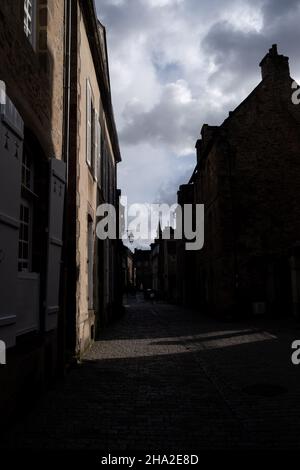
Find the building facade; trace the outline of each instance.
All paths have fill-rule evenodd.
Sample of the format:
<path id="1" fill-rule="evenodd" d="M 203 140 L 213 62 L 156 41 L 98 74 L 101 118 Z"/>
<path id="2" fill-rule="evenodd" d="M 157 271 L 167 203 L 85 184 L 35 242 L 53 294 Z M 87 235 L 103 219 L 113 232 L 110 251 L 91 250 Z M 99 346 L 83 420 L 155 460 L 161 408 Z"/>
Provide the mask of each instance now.
<path id="1" fill-rule="evenodd" d="M 7 365 L 1 368 L 0 406 L 3 419 L 13 411 L 17 402 L 20 407 L 55 376 L 61 351 L 58 346 L 61 311 L 59 293 L 61 274 L 61 257 L 63 237 L 63 221 L 66 175 L 66 165 L 63 141 L 64 131 L 64 44 L 65 40 L 64 17 L 64 2 L 36 1 L 16 1 L 0 3 L 0 75 L 1 85 L 0 152 L 0 281 L 1 286 L 0 305 L 0 338 L 7 346 Z"/>
<path id="2" fill-rule="evenodd" d="M 171 227 L 166 227 L 162 230 L 159 223 L 158 233 L 157 237 L 151 245 L 152 284 L 152 287 L 158 298 L 171 302 L 177 301 L 177 241 L 174 237 L 174 229 Z"/>
<path id="3" fill-rule="evenodd" d="M 252 93 L 233 111 L 220 127 L 204 125 L 201 132 L 201 137 L 197 142 L 197 165 L 188 185 L 180 190 L 179 197 L 188 192 L 188 200 L 205 205 L 205 244 L 203 250 L 199 251 L 192 265 L 198 294 L 197 307 L 217 313 L 241 314 L 254 313 L 287 314 L 297 309 L 299 286 L 295 246 L 299 240 L 300 228 L 299 216 L 300 180 L 300 106 L 292 103 L 293 81 L 290 75 L 288 58 L 279 54 L 275 44 L 260 63 L 262 80 Z M 187 279 L 181 278 L 181 291 L 188 291 Z"/>
<path id="4" fill-rule="evenodd" d="M 201 285 L 197 267 L 197 263 L 198 253 L 193 251 L 186 251 L 185 247 L 187 240 L 183 239 L 177 240 L 176 277 L 176 299 L 177 303 L 190 307 L 197 307 L 199 304 L 199 299 L 203 298 L 203 294 L 199 293 L 199 286 Z M 195 205 L 196 201 L 195 197 L 194 184 L 184 184 L 186 185 L 181 185 L 177 194 L 178 200 L 178 204 L 181 208 L 183 217 L 184 215 L 184 204 Z"/>
<path id="5" fill-rule="evenodd" d="M 152 287 L 152 277 L 151 254 L 151 250 L 146 250 L 136 249 L 133 256 L 135 273 L 135 282 L 136 288 L 140 290 L 151 289 Z"/>
<path id="6" fill-rule="evenodd" d="M 93 0 L 16 0 L 0 3 L 0 265 L 0 340 L 6 344 L 7 365 L 1 368 L 0 383 L 0 412 L 4 419 L 29 401 L 60 373 L 64 373 L 66 362 L 80 357 L 94 339 L 96 334 L 121 307 L 121 296 L 118 290 L 119 244 L 117 240 L 99 240 L 96 235 L 97 219 L 97 207 L 102 203 L 117 205 L 117 164 L 121 159 L 117 133 L 112 109 L 105 27 L 98 21 Z"/>
<path id="7" fill-rule="evenodd" d="M 72 262 L 71 274 L 68 278 L 69 332 L 69 347 L 71 351 L 75 348 L 78 354 L 82 354 L 91 343 L 97 331 L 108 322 L 117 307 L 114 302 L 117 295 L 115 290 L 117 274 L 116 269 L 118 244 L 116 240 L 98 240 L 96 233 L 97 217 L 96 212 L 99 204 L 108 203 L 117 206 L 117 164 L 120 160 L 120 152 L 112 108 L 105 29 L 97 19 L 93 0 L 73 2 L 71 12 L 71 62 L 70 79 L 71 87 L 70 148 L 69 197 L 68 226 L 73 228 L 69 231 L 68 258 Z"/>
<path id="8" fill-rule="evenodd" d="M 131 250 L 126 246 L 122 244 L 122 294 L 127 294 L 132 293 L 134 292 L 135 280 L 135 272 L 133 254 Z"/>

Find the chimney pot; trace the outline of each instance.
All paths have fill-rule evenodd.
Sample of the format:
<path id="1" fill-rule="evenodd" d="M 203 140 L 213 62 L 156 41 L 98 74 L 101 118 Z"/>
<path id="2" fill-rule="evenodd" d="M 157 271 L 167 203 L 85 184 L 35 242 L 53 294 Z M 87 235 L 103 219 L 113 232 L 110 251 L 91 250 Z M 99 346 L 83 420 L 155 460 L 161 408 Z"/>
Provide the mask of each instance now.
<path id="1" fill-rule="evenodd" d="M 269 51 L 266 55 L 262 60 L 260 64 L 262 76 L 262 79 L 265 79 L 266 77 L 281 78 L 286 78 L 290 76 L 289 63 L 289 58 L 283 55 L 278 54 L 277 45 L 273 44 Z"/>

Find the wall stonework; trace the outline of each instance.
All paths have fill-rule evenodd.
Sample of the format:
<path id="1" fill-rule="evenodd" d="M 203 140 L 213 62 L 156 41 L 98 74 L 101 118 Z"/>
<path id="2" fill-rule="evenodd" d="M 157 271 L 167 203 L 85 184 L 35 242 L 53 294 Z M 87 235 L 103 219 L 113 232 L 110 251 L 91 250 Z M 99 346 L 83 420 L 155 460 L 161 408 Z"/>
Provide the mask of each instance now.
<path id="1" fill-rule="evenodd" d="M 7 2 L 1 2 L 0 9 L 0 44 L 1 50 L 0 79 L 6 82 L 9 95 L 17 107 L 24 121 L 34 134 L 38 136 L 46 156 L 50 158 L 54 155 L 59 159 L 62 155 L 63 99 L 64 29 L 64 2 L 51 0 L 40 1 L 38 26 L 42 36 L 37 35 L 37 47 L 35 51 L 24 33 L 23 24 L 23 2 L 18 0 Z"/>
<path id="2" fill-rule="evenodd" d="M 70 177 L 69 185 L 71 202 L 75 197 L 76 204 L 70 203 L 68 210 L 69 226 L 73 228 L 70 234 L 69 258 L 72 264 L 76 266 L 76 274 L 68 282 L 68 296 L 72 302 L 72 310 L 71 321 L 73 325 L 73 341 L 70 346 L 75 346 L 76 354 L 80 357 L 93 341 L 97 323 L 102 326 L 107 322 L 109 303 L 113 304 L 114 274 L 114 264 L 112 251 L 112 242 L 107 249 L 105 243 L 98 241 L 96 235 L 96 210 L 99 203 L 104 202 L 112 202 L 116 205 L 116 160 L 115 153 L 118 146 L 116 134 L 112 135 L 111 127 L 106 122 L 113 122 L 113 116 L 112 109 L 106 104 L 110 102 L 110 88 L 102 88 L 105 81 L 104 72 L 101 66 L 101 54 L 106 51 L 106 47 L 99 47 L 99 31 L 100 25 L 92 10 L 93 2 L 89 0 L 84 2 L 79 0 L 72 2 L 72 55 L 71 78 L 71 114 Z M 102 144 L 101 149 L 101 161 L 106 164 L 103 167 L 103 175 L 107 177 L 109 163 L 113 169 L 113 176 L 108 184 L 109 191 L 114 196 L 108 200 L 101 183 L 97 181 L 87 162 L 86 150 L 87 144 L 87 81 L 89 81 L 93 97 L 93 106 L 97 112 L 101 127 Z M 92 221 L 94 258 L 93 263 L 93 309 L 89 303 L 88 220 Z M 108 151 L 104 151 L 104 141 Z M 103 41 L 106 35 L 101 35 Z"/>

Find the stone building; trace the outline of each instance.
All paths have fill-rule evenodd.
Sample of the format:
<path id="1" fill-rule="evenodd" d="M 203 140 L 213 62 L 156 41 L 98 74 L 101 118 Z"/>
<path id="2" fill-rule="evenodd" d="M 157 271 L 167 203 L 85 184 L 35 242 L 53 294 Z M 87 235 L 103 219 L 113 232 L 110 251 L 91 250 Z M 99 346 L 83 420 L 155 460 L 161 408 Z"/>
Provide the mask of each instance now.
<path id="1" fill-rule="evenodd" d="M 1 367 L 0 384 L 0 414 L 3 419 L 16 409 L 16 404 L 21 407 L 31 399 L 60 373 L 64 373 L 65 361 L 81 356 L 95 336 L 95 331 L 103 326 L 120 306 L 117 277 L 119 259 L 117 240 L 100 241 L 96 236 L 96 208 L 102 201 L 117 206 L 116 167 L 121 158 L 112 107 L 105 28 L 98 22 L 93 0 L 15 0 L 0 3 L 0 268 L 0 340 L 5 342 L 7 350 L 7 366 Z"/>
<path id="2" fill-rule="evenodd" d="M 190 307 L 197 307 L 199 300 L 199 287 L 201 284 L 198 274 L 197 263 L 198 253 L 194 251 L 186 251 L 185 246 L 186 242 L 185 238 L 177 241 L 177 257 L 176 261 L 177 265 L 176 286 L 176 297 L 177 303 Z M 180 186 L 178 193 L 178 204 L 182 210 L 182 214 L 184 217 L 184 204 L 195 204 L 194 184 L 186 184 Z"/>
<path id="3" fill-rule="evenodd" d="M 181 187 L 178 200 L 186 198 L 190 203 L 205 203 L 205 245 L 193 260 L 184 259 L 194 274 L 191 285 L 190 279 L 181 277 L 180 282 L 181 300 L 185 300 L 183 292 L 191 290 L 198 296 L 191 299 L 197 306 L 214 312 L 243 314 L 252 313 L 279 313 L 286 315 L 297 308 L 299 288 L 297 253 L 296 245 L 300 236 L 300 106 L 292 103 L 293 81 L 290 75 L 288 58 L 277 53 L 277 46 L 273 45 L 261 62 L 262 80 L 252 92 L 228 117 L 220 127 L 204 125 L 196 145 L 197 153 L 197 164 L 188 185 Z"/>
<path id="4" fill-rule="evenodd" d="M 71 352 L 75 348 L 79 356 L 89 346 L 97 331 L 107 323 L 118 307 L 113 300 L 118 296 L 115 290 L 117 274 L 116 269 L 118 258 L 116 251 L 119 245 L 116 240 L 98 241 L 96 234 L 96 209 L 99 204 L 108 203 L 117 206 L 118 198 L 116 182 L 117 164 L 121 158 L 112 108 L 105 29 L 97 19 L 93 0 L 72 2 L 71 17 L 71 62 L 70 81 L 71 85 L 70 100 L 70 160 L 68 210 L 68 260 L 69 266 L 68 283 L 68 324 L 67 347 Z"/>
<path id="5" fill-rule="evenodd" d="M 146 250 L 136 249 L 133 256 L 135 273 L 135 284 L 138 289 L 152 289 L 152 277 L 151 254 L 151 250 Z"/>
<path id="6" fill-rule="evenodd" d="M 59 338 L 59 320 L 61 312 L 59 294 L 63 232 L 63 218 L 66 170 L 64 139 L 65 130 L 64 113 L 64 43 L 65 39 L 64 18 L 64 3 L 44 0 L 16 0 L 0 2 L 0 71 L 1 89 L 0 147 L 0 339 L 5 341 L 7 349 L 7 365 L 1 367 L 0 384 L 0 414 L 2 420 L 13 411 L 17 402 L 20 407 L 54 377 L 60 357 Z"/>
<path id="7" fill-rule="evenodd" d="M 174 229 L 171 227 L 165 227 L 162 231 L 160 223 L 159 225 L 157 237 L 151 245 L 152 284 L 152 288 L 157 293 L 158 298 L 172 302 L 177 300 L 177 294 L 176 290 L 177 286 L 177 241 L 174 237 Z"/>
<path id="8" fill-rule="evenodd" d="M 135 275 L 133 255 L 132 251 L 126 246 L 122 244 L 122 292 L 123 294 L 127 294 L 133 292 L 134 287 L 135 283 Z"/>

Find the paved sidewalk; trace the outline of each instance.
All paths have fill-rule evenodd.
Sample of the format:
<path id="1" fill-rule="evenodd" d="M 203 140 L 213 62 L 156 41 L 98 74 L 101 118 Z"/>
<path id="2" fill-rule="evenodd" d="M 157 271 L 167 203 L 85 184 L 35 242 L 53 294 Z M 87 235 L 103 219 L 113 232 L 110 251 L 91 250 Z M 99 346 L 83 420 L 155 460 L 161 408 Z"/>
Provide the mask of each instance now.
<path id="1" fill-rule="evenodd" d="M 300 331 L 294 324 L 257 322 L 249 324 L 221 323 L 171 305 L 145 303 L 139 300 L 130 304 L 123 319 L 109 328 L 87 354 L 83 363 L 69 373 L 65 381 L 40 400 L 35 409 L 10 432 L 2 446 L 12 448 L 47 449 L 93 449 L 109 451 L 119 450 L 174 451 L 227 448 L 300 448 L 300 368 L 291 364 L 291 344 L 294 339 L 300 339 Z"/>

